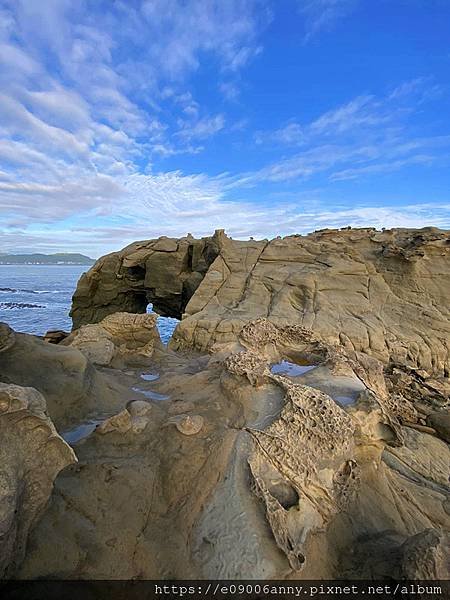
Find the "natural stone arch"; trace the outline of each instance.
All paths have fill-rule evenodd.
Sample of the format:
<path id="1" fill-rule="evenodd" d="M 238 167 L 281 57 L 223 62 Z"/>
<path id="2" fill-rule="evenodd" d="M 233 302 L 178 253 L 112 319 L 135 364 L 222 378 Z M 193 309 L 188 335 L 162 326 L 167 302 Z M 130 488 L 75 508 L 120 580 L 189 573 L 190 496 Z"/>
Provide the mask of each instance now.
<path id="1" fill-rule="evenodd" d="M 74 329 L 88 323 L 97 323 L 108 315 L 117 312 L 145 313 L 149 304 L 152 304 L 156 312 L 162 316 L 181 318 L 189 301 L 201 282 L 208 269 L 219 253 L 221 239 L 225 235 L 220 229 L 212 237 L 196 240 L 191 235 L 177 240 L 165 237 L 154 240 L 134 243 L 119 252 L 113 253 L 99 259 L 91 269 L 81 277 L 74 295 L 71 314 Z"/>

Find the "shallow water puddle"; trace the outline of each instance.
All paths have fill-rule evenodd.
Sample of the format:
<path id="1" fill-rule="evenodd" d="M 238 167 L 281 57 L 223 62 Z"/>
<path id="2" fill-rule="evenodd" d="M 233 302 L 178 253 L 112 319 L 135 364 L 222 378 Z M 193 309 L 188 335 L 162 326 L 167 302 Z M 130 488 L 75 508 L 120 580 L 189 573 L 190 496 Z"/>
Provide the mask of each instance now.
<path id="1" fill-rule="evenodd" d="M 331 397 L 334 401 L 342 407 L 349 406 L 355 404 L 360 394 L 365 388 L 364 384 L 360 381 L 350 377 L 344 376 L 337 376 L 330 373 L 318 373 L 318 377 L 312 380 L 307 376 L 306 379 L 308 385 L 325 393 Z"/>
<path id="2" fill-rule="evenodd" d="M 153 381 L 159 379 L 160 376 L 157 372 L 156 374 L 150 373 L 141 374 L 140 378 L 146 381 Z"/>
<path id="3" fill-rule="evenodd" d="M 346 406 L 354 404 L 357 400 L 358 394 L 354 394 L 350 396 L 346 395 L 336 395 L 332 396 L 333 400 L 342 406 Z"/>
<path id="4" fill-rule="evenodd" d="M 274 374 L 285 375 L 289 376 L 294 377 L 300 376 L 315 368 L 317 365 L 301 365 L 284 360 L 280 362 L 271 366 L 271 372 Z"/>
<path id="5" fill-rule="evenodd" d="M 95 429 L 104 419 L 91 419 L 80 424 L 75 427 L 60 434 L 63 439 L 68 443 L 72 445 L 85 438 L 89 436 Z"/>
<path id="6" fill-rule="evenodd" d="M 160 394 L 151 390 L 145 390 L 140 388 L 134 387 L 131 389 L 135 392 L 142 394 L 146 397 L 150 399 L 156 401 L 160 401 L 167 400 L 171 397 L 167 395 Z"/>

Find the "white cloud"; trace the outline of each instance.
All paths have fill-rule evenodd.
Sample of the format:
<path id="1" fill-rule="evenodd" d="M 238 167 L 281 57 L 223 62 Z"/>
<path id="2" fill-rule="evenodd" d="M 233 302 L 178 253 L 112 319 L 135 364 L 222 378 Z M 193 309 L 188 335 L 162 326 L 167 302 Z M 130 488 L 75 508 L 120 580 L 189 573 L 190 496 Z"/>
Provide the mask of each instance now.
<path id="1" fill-rule="evenodd" d="M 241 115 L 239 101 L 227 108 L 235 113 L 231 119 L 222 106 L 223 99 L 237 101 L 243 77 L 239 72 L 262 51 L 259 34 L 270 18 L 266 0 L 152 0 L 96 4 L 63 0 L 4 0 L 0 16 L 0 137 L 0 204 L 2 247 L 8 250 L 27 247 L 38 249 L 78 249 L 98 255 L 140 237 L 186 234 L 206 235 L 223 226 L 234 236 L 271 236 L 278 233 L 306 232 L 319 226 L 356 224 L 431 223 L 430 209 L 409 207 L 407 215 L 382 205 L 375 208 L 329 211 L 303 183 L 312 179 L 344 181 L 432 162 L 450 146 L 450 138 L 444 135 L 423 137 L 409 134 L 403 118 L 413 113 L 409 99 L 428 101 L 430 82 L 426 77 L 401 84 L 386 97 L 363 94 L 304 123 L 299 114 L 272 130 L 258 132 L 256 139 L 260 145 L 252 170 L 218 175 L 155 172 L 160 157 L 202 153 L 211 137 L 248 128 L 253 115 Z M 332 25 L 352 4 L 341 0 L 310 0 L 302 4 L 310 36 Z M 188 81 L 204 64 L 216 73 L 210 89 L 220 93 L 219 107 L 204 106 Z M 267 188 L 279 184 L 280 201 L 275 204 L 263 203 Z M 434 224 L 444 223 L 449 213 L 436 207 Z M 277 150 L 276 158 L 264 158 L 267 147 Z M 249 201 L 253 187 L 261 199 Z M 285 194 L 284 183 L 292 184 Z"/>
<path id="2" fill-rule="evenodd" d="M 39 227 L 39 222 L 31 229 L 21 229 L 21 222 L 17 222 L 15 227 L 5 231 L 2 237 L 2 248 L 7 251 L 25 250 L 29 249 L 49 251 L 62 249 L 87 252 L 94 257 L 118 249 L 137 239 L 150 239 L 162 235 L 182 236 L 189 232 L 196 236 L 211 235 L 216 228 L 225 228 L 228 234 L 235 238 L 245 239 L 250 236 L 270 238 L 277 234 L 288 235 L 296 233 L 305 234 L 316 229 L 331 227 L 337 228 L 349 225 L 355 227 L 424 227 L 428 225 L 446 227 L 450 226 L 450 204 L 410 204 L 394 208 L 381 203 L 374 206 L 330 210 L 327 206 L 303 193 L 301 201 L 267 206 L 259 206 L 248 202 L 226 200 L 219 180 L 212 180 L 204 176 L 183 177 L 180 173 L 169 173 L 159 176 L 132 176 L 125 185 L 126 192 L 121 199 L 112 200 L 109 206 L 110 213 L 114 218 L 106 224 L 98 223 L 92 225 L 92 214 L 80 219 L 69 228 L 54 227 L 50 230 L 43 224 Z"/>
<path id="3" fill-rule="evenodd" d="M 312 133 L 327 134 L 340 134 L 346 131 L 363 126 L 372 126 L 381 124 L 389 120 L 390 116 L 383 113 L 382 107 L 376 102 L 374 97 L 370 95 L 357 97 L 348 103 L 325 113 L 311 123 L 310 128 Z"/>
<path id="4" fill-rule="evenodd" d="M 88 140 L 82 140 L 80 136 L 76 136 L 64 129 L 50 125 L 37 117 L 22 104 L 16 100 L 3 94 L 0 94 L 0 115 L 4 121 L 3 130 L 13 137 L 17 136 L 26 137 L 34 144 L 39 147 L 45 147 L 51 152 L 57 152 L 77 157 L 84 156 L 88 159 Z"/>
<path id="5" fill-rule="evenodd" d="M 213 136 L 224 128 L 225 124 L 225 118 L 223 114 L 219 114 L 209 117 L 205 117 L 201 119 L 197 120 L 193 123 L 182 123 L 182 126 L 180 130 L 176 135 L 188 140 L 199 139 L 204 139 Z"/>
<path id="6" fill-rule="evenodd" d="M 227 100 L 231 101 L 235 101 L 239 97 L 240 91 L 238 86 L 236 83 L 229 81 L 219 83 L 219 90 Z"/>
<path id="7" fill-rule="evenodd" d="M 366 175 L 381 174 L 388 173 L 400 170 L 403 166 L 418 165 L 426 165 L 433 162 L 433 156 L 422 155 L 413 155 L 406 158 L 387 162 L 380 162 L 373 164 L 360 167 L 345 169 L 334 173 L 330 176 L 332 181 L 339 181 L 355 179 L 362 176 Z"/>
<path id="8" fill-rule="evenodd" d="M 351 13 L 359 0 L 298 0 L 299 9 L 305 20 L 305 32 L 304 41 L 307 42 L 321 31 L 327 31 L 333 28 L 339 20 Z"/>
<path id="9" fill-rule="evenodd" d="M 192 0 L 188 3 L 176 0 L 129 3 L 119 0 L 106 9 L 65 0 L 52 0 L 39 4 L 31 0 L 4 0 L 0 32 L 1 132 L 0 159 L 3 185 L 0 191 L 2 223 L 30 223 L 36 220 L 49 223 L 90 210 L 103 210 L 113 198 L 121 198 L 123 180 L 139 170 L 148 170 L 154 156 L 171 156 L 181 153 L 197 153 L 203 150 L 196 140 L 204 140 L 223 129 L 225 122 L 224 114 L 200 115 L 202 109 L 187 89 L 180 92 L 179 78 L 183 80 L 199 65 L 204 54 L 215 55 L 221 63 L 216 76 L 221 79 L 221 69 L 238 70 L 259 51 L 257 37 L 263 22 L 260 13 L 266 3 L 262 0 L 233 0 L 229 2 Z M 177 109 L 168 113 L 158 105 L 165 95 Z M 177 113 L 181 128 L 173 118 Z"/>
<path id="10" fill-rule="evenodd" d="M 342 105 L 326 111 L 308 123 L 301 124 L 296 121 L 292 121 L 275 130 L 257 132 L 254 139 L 257 144 L 269 147 L 275 143 L 286 148 L 298 146 L 303 150 L 292 155 L 278 159 L 256 171 L 243 174 L 235 179 L 231 185 L 254 185 L 259 182 L 285 182 L 297 179 L 304 180 L 323 173 L 330 181 L 341 181 L 398 171 L 411 165 L 425 166 L 440 162 L 448 162 L 450 151 L 450 135 L 439 135 L 419 137 L 410 132 L 409 122 L 420 110 L 430 83 L 430 78 L 419 78 L 403 83 L 385 96 L 369 94 L 361 95 Z"/>
<path id="11" fill-rule="evenodd" d="M 8 227 L 23 227 L 39 222 L 50 224 L 75 215 L 99 212 L 112 212 L 114 204 L 113 200 L 117 201 L 124 193 L 122 186 L 113 178 L 102 175 L 85 175 L 75 181 L 63 181 L 58 184 L 9 182 L 0 182 L 0 211 L 3 215 L 2 225 Z"/>
<path id="12" fill-rule="evenodd" d="M 255 134 L 255 140 L 256 144 L 275 143 L 288 146 L 295 146 L 302 145 L 305 141 L 305 132 L 303 128 L 299 123 L 293 121 L 273 131 L 257 131 Z"/>

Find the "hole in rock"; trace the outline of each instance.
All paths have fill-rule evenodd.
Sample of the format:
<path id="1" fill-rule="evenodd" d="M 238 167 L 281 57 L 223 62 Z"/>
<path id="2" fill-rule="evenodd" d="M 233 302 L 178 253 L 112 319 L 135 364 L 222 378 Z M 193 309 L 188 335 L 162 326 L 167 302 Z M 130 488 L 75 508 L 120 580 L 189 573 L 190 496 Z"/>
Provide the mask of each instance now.
<path id="1" fill-rule="evenodd" d="M 151 390 L 145 390 L 140 388 L 134 387 L 131 389 L 135 392 L 139 393 L 152 400 L 157 401 L 162 401 L 170 399 L 170 396 L 162 394 L 160 394 Z"/>
<path id="2" fill-rule="evenodd" d="M 316 365 L 306 364 L 299 364 L 291 362 L 286 360 L 282 360 L 282 361 L 278 363 L 271 366 L 271 372 L 274 374 L 286 375 L 291 377 L 295 377 L 300 376 L 310 371 L 316 367 Z"/>
<path id="3" fill-rule="evenodd" d="M 143 281 L 145 278 L 146 273 L 146 269 L 141 266 L 137 265 L 132 267 L 124 268 L 127 278 L 132 281 Z"/>
<path id="4" fill-rule="evenodd" d="M 157 327 L 162 341 L 166 346 L 171 338 L 176 327 L 180 321 L 173 317 L 168 317 L 160 316 L 154 309 L 152 303 L 148 304 L 146 312 L 151 313 L 158 314 L 157 321 Z"/>
<path id="5" fill-rule="evenodd" d="M 279 481 L 273 482 L 269 490 L 271 495 L 276 498 L 282 507 L 286 510 L 294 506 L 298 505 L 299 500 L 299 496 L 295 489 L 288 483 L 284 481 L 280 480 Z"/>

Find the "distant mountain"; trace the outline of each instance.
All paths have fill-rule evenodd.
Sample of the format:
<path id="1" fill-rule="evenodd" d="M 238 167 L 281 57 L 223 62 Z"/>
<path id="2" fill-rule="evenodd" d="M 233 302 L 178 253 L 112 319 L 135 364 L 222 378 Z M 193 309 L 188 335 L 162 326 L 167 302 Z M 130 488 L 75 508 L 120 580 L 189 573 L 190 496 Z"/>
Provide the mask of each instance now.
<path id="1" fill-rule="evenodd" d="M 59 265 L 91 265 L 95 263 L 94 259 L 84 255 L 76 253 L 58 253 L 49 255 L 37 253 L 31 254 L 0 254 L 0 264 L 6 265 L 22 264 Z"/>

